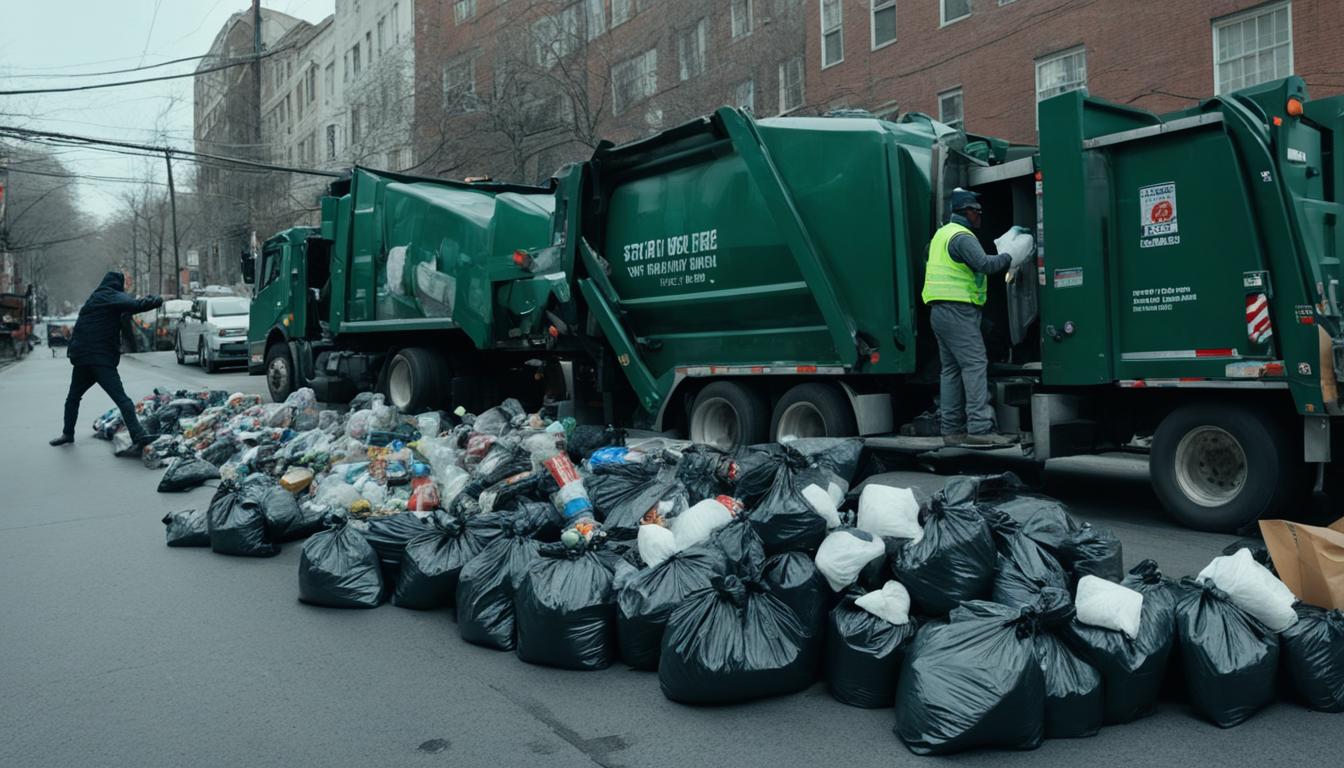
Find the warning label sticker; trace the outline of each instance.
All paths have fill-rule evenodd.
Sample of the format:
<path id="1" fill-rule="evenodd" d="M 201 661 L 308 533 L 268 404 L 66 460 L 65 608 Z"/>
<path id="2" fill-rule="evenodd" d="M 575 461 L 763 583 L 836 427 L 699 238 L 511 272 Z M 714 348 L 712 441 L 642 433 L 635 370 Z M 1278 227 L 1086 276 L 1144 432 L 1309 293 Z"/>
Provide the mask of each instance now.
<path id="1" fill-rule="evenodd" d="M 1061 288 L 1080 287 L 1083 285 L 1083 268 L 1069 268 L 1067 269 L 1056 269 L 1054 272 L 1054 287 L 1057 289 Z"/>
<path id="2" fill-rule="evenodd" d="M 1178 225 L 1175 183 L 1169 182 L 1162 184 L 1147 186 L 1139 189 L 1139 208 L 1142 232 L 1140 246 L 1146 248 L 1180 244 Z"/>

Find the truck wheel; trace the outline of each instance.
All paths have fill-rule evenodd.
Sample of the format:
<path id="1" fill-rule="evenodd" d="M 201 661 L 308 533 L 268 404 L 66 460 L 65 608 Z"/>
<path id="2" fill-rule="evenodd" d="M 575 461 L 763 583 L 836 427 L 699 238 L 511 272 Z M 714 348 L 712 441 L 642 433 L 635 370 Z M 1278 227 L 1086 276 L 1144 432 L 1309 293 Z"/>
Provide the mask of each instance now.
<path id="1" fill-rule="evenodd" d="M 292 359 L 287 344 L 281 340 L 268 345 L 265 357 L 265 372 L 268 390 L 273 402 L 282 402 L 295 390 L 294 371 Z"/>
<path id="2" fill-rule="evenodd" d="M 390 404 L 397 406 L 403 413 L 416 413 L 437 405 L 448 378 L 445 362 L 439 353 L 423 348 L 405 348 L 394 354 L 388 363 L 386 378 L 386 395 Z"/>
<path id="3" fill-rule="evenodd" d="M 704 443 L 727 450 L 763 442 L 767 439 L 769 422 L 768 407 L 762 398 L 750 388 L 737 382 L 721 381 L 708 384 L 696 397 L 691 408 L 689 436 L 693 442 Z"/>
<path id="4" fill-rule="evenodd" d="M 848 437 L 857 434 L 857 424 L 853 410 L 848 400 L 836 385 L 818 382 L 799 384 L 789 390 L 775 406 L 770 433 L 773 440 L 815 437 Z"/>
<path id="5" fill-rule="evenodd" d="M 1265 515 L 1290 504 L 1297 496 L 1298 463 L 1291 458 L 1296 454 L 1286 432 L 1259 410 L 1236 406 L 1190 405 L 1175 410 L 1162 421 L 1155 432 L 1150 458 L 1151 483 L 1168 514 L 1184 526 L 1204 531 L 1233 532 Z"/>

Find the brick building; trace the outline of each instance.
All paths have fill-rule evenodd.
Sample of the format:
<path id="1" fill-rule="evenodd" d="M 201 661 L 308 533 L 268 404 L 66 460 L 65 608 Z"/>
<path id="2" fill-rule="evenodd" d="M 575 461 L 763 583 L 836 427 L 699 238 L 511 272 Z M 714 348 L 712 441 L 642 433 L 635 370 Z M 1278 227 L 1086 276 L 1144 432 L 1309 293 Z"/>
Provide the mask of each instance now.
<path id="1" fill-rule="evenodd" d="M 809 0 L 419 0 L 416 4 L 416 155 L 420 172 L 453 177 L 486 174 L 502 179 L 536 181 L 566 162 L 587 158 L 599 140 L 626 141 L 686 121 L 727 103 L 746 105 L 763 115 L 779 113 L 781 101 L 790 109 L 803 105 L 804 52 Z"/>
<path id="2" fill-rule="evenodd" d="M 1344 15 L 1335 0 L 951 0 L 808 0 L 806 84 L 809 111 L 841 106 L 865 108 L 882 115 L 918 110 L 981 133 L 1035 143 L 1035 103 L 1041 98 L 1084 86 L 1092 95 L 1160 113 L 1186 107 L 1210 95 L 1294 74 L 1304 77 L 1313 96 L 1344 92 Z"/>

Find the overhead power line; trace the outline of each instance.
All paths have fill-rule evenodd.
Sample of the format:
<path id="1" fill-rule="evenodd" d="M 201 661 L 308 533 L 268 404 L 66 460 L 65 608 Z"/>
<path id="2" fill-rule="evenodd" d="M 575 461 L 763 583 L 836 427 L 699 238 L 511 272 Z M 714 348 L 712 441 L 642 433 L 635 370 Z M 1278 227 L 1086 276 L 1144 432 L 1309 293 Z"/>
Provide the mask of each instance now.
<path id="1" fill-rule="evenodd" d="M 209 54 L 199 55 L 179 58 L 147 65 L 95 72 L 77 73 L 44 73 L 22 74 L 7 74 L 6 78 L 48 79 L 80 78 L 130 73 L 149 70 L 180 63 L 208 58 Z"/>
<path id="2" fill-rule="evenodd" d="M 245 57 L 239 60 L 190 72 L 124 81 L 52 88 L 18 89 L 0 91 L 0 96 L 26 95 L 60 93 L 83 91 L 126 86 L 185 78 L 251 64 L 258 60 L 270 57 L 291 49 L 296 46 L 290 45 L 257 55 Z"/>

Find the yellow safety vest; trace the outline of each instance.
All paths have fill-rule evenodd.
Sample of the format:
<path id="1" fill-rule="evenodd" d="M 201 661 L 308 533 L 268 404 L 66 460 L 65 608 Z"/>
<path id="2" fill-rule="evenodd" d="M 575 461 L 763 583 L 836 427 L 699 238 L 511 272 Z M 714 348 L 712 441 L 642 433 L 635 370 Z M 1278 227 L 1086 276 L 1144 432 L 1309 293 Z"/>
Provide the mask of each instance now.
<path id="1" fill-rule="evenodd" d="M 922 299 L 926 304 L 935 301 L 947 301 L 968 303 L 982 307 L 986 302 L 986 276 L 975 272 L 967 265 L 953 259 L 950 254 L 949 246 L 952 239 L 960 234 L 974 235 L 970 229 L 960 224 L 949 222 L 937 230 L 930 244 Z"/>

